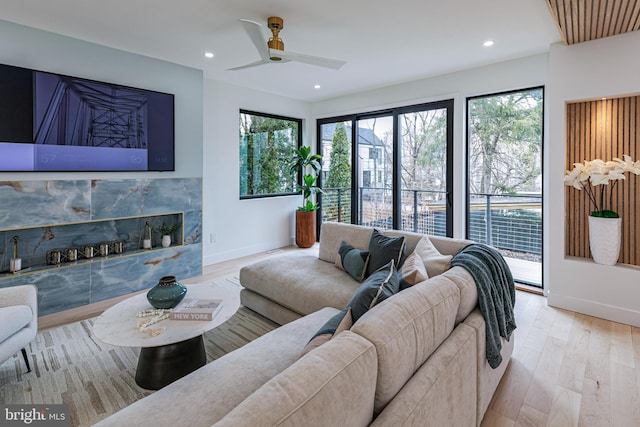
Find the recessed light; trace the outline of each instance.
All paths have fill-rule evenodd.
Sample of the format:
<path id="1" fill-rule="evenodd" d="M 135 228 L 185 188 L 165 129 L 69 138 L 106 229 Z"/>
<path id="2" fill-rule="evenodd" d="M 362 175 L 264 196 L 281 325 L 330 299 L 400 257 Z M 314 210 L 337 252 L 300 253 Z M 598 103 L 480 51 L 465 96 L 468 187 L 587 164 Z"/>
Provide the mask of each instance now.
<path id="1" fill-rule="evenodd" d="M 212 58 L 214 57 L 214 53 L 212 52 L 205 52 L 204 55 L 206 58 Z"/>
<path id="2" fill-rule="evenodd" d="M 315 84 L 314 87 L 314 89 L 319 89 L 322 87 L 318 84 Z"/>
<path id="3" fill-rule="evenodd" d="M 492 40 L 488 40 L 484 42 L 483 41 L 483 46 L 488 47 L 492 46 L 494 43 L 494 41 Z"/>

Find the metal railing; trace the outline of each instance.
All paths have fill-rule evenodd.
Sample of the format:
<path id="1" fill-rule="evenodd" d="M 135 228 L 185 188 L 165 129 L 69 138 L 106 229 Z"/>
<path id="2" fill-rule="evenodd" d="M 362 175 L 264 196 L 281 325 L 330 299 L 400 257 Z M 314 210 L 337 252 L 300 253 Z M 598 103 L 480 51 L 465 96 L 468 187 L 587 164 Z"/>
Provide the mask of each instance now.
<path id="1" fill-rule="evenodd" d="M 540 262 L 542 251 L 542 198 L 539 194 L 527 195 L 520 194 L 505 195 L 470 193 L 471 201 L 469 208 L 469 239 L 481 243 L 492 245 L 512 257 Z M 401 225 L 402 230 L 432 235 L 446 236 L 446 192 L 425 190 L 402 190 Z M 381 188 L 370 188 L 360 187 L 359 192 L 359 211 L 358 222 L 363 225 L 373 226 L 382 229 L 392 229 L 392 190 Z M 325 188 L 322 198 L 322 221 L 351 222 L 351 188 Z"/>
<path id="2" fill-rule="evenodd" d="M 502 195 L 478 193 L 470 193 L 471 200 L 469 212 L 469 239 L 478 242 L 488 244 L 503 250 L 515 252 L 514 258 L 525 259 L 540 262 L 542 254 L 542 196 L 537 194 L 524 194 Z"/>

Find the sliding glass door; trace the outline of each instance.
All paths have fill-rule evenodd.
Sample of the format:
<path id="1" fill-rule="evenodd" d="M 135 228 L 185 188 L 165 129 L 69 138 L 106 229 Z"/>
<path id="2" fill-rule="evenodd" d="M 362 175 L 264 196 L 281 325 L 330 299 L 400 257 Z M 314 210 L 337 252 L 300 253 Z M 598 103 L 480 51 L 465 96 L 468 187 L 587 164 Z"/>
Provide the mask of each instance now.
<path id="1" fill-rule="evenodd" d="M 321 216 L 319 223 L 329 221 L 348 223 L 352 223 L 352 211 L 351 207 L 352 193 L 352 127 L 350 121 L 337 121 L 318 125 L 319 143 L 319 152 L 322 156 L 322 170 L 319 180 L 324 193 L 320 196 L 321 202 L 320 212 Z"/>
<path id="2" fill-rule="evenodd" d="M 381 229 L 399 229 L 427 234 L 452 236 L 452 186 L 453 100 L 438 102 L 351 116 L 318 120 L 318 151 L 323 154 L 323 168 L 320 184 L 325 192 L 321 197 L 321 221 L 339 221 L 371 226 Z"/>
<path id="3" fill-rule="evenodd" d="M 401 157 L 401 204 L 400 208 L 402 221 L 401 229 L 425 234 L 442 236 L 451 235 L 451 207 L 448 196 L 452 179 L 448 174 L 451 168 L 448 159 L 451 145 L 447 144 L 448 136 L 448 119 L 446 106 L 437 106 L 433 108 L 403 113 L 398 116 L 399 133 L 399 146 Z"/>
<path id="4" fill-rule="evenodd" d="M 358 224 L 370 226 L 380 229 L 393 229 L 393 118 L 389 114 L 367 118 L 357 119 L 357 190 Z"/>

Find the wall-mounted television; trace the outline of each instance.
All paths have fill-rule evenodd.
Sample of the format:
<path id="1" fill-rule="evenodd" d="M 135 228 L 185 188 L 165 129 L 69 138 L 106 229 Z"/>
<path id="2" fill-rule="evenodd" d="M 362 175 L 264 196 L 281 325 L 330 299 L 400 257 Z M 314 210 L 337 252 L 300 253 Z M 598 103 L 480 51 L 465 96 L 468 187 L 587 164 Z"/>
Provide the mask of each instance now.
<path id="1" fill-rule="evenodd" d="M 174 95 L 6 65 L 0 64 L 0 171 L 174 171 Z"/>

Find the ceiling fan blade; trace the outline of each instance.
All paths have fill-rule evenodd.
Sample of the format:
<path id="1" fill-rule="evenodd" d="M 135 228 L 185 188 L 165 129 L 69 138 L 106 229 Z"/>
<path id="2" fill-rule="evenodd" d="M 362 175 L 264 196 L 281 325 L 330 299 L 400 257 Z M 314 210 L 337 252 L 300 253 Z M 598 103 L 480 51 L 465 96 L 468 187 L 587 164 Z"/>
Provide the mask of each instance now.
<path id="1" fill-rule="evenodd" d="M 288 60 L 298 62 L 307 63 L 307 64 L 319 66 L 336 70 L 343 66 L 347 62 L 338 60 L 290 52 L 273 49 L 269 49 L 269 53 L 271 57 L 278 57 L 284 60 Z"/>
<path id="2" fill-rule="evenodd" d="M 262 31 L 262 25 L 256 22 L 250 20 L 244 19 L 239 19 L 248 35 L 258 51 L 263 62 L 269 61 L 269 51 L 267 46 L 267 42 Z"/>
<path id="3" fill-rule="evenodd" d="M 265 64 L 269 63 L 269 61 L 266 62 L 262 60 L 260 60 L 251 63 L 236 67 L 228 69 L 226 70 L 229 71 L 235 71 L 248 68 L 254 67 Z"/>

